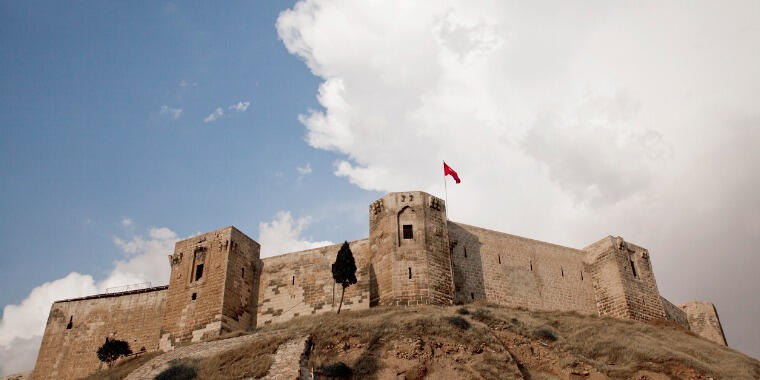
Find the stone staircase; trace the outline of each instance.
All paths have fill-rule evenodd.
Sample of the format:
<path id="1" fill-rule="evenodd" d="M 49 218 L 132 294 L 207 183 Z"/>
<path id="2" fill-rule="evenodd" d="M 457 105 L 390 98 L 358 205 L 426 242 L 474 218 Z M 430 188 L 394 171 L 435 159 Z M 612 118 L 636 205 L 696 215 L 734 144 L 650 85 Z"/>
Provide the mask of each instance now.
<path id="1" fill-rule="evenodd" d="M 180 347 L 152 359 L 127 376 L 125 380 L 151 380 L 163 371 L 170 367 L 172 361 L 182 359 L 200 359 L 212 356 L 251 341 L 261 338 L 262 334 L 252 334 L 250 335 L 216 341 L 199 343 L 188 346 Z M 268 373 L 264 378 L 281 380 L 290 379 L 310 379 L 311 377 L 306 367 L 306 362 L 311 345 L 311 340 L 309 336 L 304 336 L 284 343 L 279 346 L 274 356 L 274 361 Z"/>

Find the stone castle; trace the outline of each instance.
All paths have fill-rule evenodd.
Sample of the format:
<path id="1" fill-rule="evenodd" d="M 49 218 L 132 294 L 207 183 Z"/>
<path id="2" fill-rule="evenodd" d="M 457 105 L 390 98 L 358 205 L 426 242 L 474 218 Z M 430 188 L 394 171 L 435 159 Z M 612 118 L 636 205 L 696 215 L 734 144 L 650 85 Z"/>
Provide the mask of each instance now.
<path id="1" fill-rule="evenodd" d="M 344 309 L 364 309 L 380 305 L 463 304 L 479 301 L 538 310 L 561 310 L 643 321 L 662 319 L 671 320 L 716 343 L 727 345 L 715 307 L 709 301 L 674 305 L 660 295 L 649 258 L 649 250 L 618 237 L 608 236 L 580 250 L 449 221 L 442 200 L 425 192 L 389 193 L 369 206 L 369 238 L 349 242 L 357 264 L 358 283 L 346 289 Z M 340 298 L 340 288 L 332 280 L 331 269 L 340 244 L 259 259 L 260 245 L 233 226 L 179 241 L 169 259 L 171 271 L 169 285 L 58 301 L 52 305 L 33 375 L 35 379 L 84 377 L 101 366 L 94 353 L 107 337 L 126 340 L 134 351 L 171 350 L 175 347 L 216 338 L 225 333 L 283 321 L 294 317 L 334 311 Z"/>

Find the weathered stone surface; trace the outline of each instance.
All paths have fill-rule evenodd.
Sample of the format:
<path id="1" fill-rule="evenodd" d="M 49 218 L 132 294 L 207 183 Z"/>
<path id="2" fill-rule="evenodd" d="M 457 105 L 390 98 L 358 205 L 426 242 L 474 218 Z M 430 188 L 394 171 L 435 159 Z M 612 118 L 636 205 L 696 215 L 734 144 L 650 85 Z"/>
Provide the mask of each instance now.
<path id="1" fill-rule="evenodd" d="M 256 326 L 256 312 L 258 279 L 261 273 L 262 264 L 259 258 L 260 245 L 233 227 L 227 227 L 222 229 L 193 237 L 176 243 L 174 254 L 169 257 L 171 268 L 170 281 L 160 340 L 160 348 L 165 351 L 179 345 L 211 339 L 217 337 L 224 332 L 244 329 Z"/>
<path id="2" fill-rule="evenodd" d="M 102 363 L 97 359 L 96 350 L 109 338 L 127 341 L 134 352 L 142 350 L 151 351 L 158 349 L 158 340 L 165 308 L 167 290 L 165 286 L 128 292 L 103 295 L 56 302 L 52 305 L 32 378 L 37 379 L 73 379 L 86 376 L 101 367 Z"/>
<path id="3" fill-rule="evenodd" d="M 310 379 L 310 373 L 306 367 L 311 341 L 310 336 L 304 336 L 287 342 L 280 345 L 275 353 L 273 362 L 269 370 L 263 379 L 270 380 L 283 380 Z"/>
<path id="4" fill-rule="evenodd" d="M 253 334 L 240 337 L 208 342 L 203 342 L 186 346 L 178 347 L 171 351 L 156 357 L 144 364 L 127 376 L 125 380 L 151 380 L 163 371 L 169 368 L 171 362 L 180 359 L 200 359 L 213 356 L 221 352 L 234 348 L 238 346 L 261 338 L 262 334 Z"/>
<path id="5" fill-rule="evenodd" d="M 678 305 L 687 315 L 689 325 L 692 331 L 709 340 L 722 345 L 727 345 L 727 343 L 717 311 L 715 307 L 711 302 L 699 301 L 690 302 Z"/>
<path id="6" fill-rule="evenodd" d="M 369 206 L 369 238 L 349 242 L 356 262 L 358 283 L 346 289 L 343 308 L 349 310 L 365 309 L 377 305 L 449 304 L 482 301 L 537 310 L 561 310 L 638 320 L 670 319 L 719 344 L 726 342 L 713 304 L 697 302 L 676 306 L 660 296 L 647 249 L 610 235 L 580 250 L 448 221 L 444 201 L 423 191 L 388 193 Z M 182 346 L 215 338 L 225 332 L 285 321 L 291 318 L 337 310 L 342 288 L 334 283 L 330 270 L 341 244 L 259 259 L 260 245 L 232 226 L 227 227 L 178 242 L 169 260 L 171 275 L 168 287 L 142 292 L 90 297 L 55 303 L 52 307 L 34 374 L 35 378 L 74 378 L 84 376 L 98 368 L 95 350 L 107 336 L 127 339 L 133 347 L 169 351 Z M 66 325 L 73 314 L 74 329 L 67 330 Z"/>

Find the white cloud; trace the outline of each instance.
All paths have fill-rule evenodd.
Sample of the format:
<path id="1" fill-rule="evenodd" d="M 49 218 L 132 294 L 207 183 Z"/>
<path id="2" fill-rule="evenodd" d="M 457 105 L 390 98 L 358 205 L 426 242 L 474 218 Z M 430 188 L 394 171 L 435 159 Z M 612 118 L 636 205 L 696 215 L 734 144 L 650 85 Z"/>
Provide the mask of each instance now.
<path id="1" fill-rule="evenodd" d="M 463 177 L 461 185 L 448 186 L 449 215 L 452 219 L 581 248 L 607 234 L 617 234 L 649 248 L 662 293 L 677 302 L 700 298 L 716 301 L 730 342 L 755 355 L 760 354 L 760 329 L 751 321 L 760 319 L 760 311 L 748 289 L 760 289 L 760 278 L 749 269 L 760 266 L 760 255 L 749 255 L 760 242 L 760 198 L 755 195 L 760 183 L 760 151 L 754 147 L 760 139 L 760 62 L 755 52 L 760 44 L 760 29 L 754 27 L 760 4 L 747 0 L 719 6 L 712 2 L 668 3 L 529 3 L 466 1 L 356 3 L 349 0 L 329 1 L 307 0 L 280 14 L 276 28 L 288 51 L 302 58 L 312 72 L 323 79 L 317 98 L 323 108 L 300 115 L 310 146 L 343 154 L 334 171 L 363 189 L 385 191 L 421 189 L 443 196 L 441 160 L 445 159 Z"/>
<path id="2" fill-rule="evenodd" d="M 0 376 L 30 371 L 32 369 L 40 347 L 42 336 L 34 336 L 27 339 L 22 339 L 18 338 L 11 341 L 8 346 L 0 345 Z"/>
<path id="3" fill-rule="evenodd" d="M 181 115 L 183 111 L 181 108 L 171 108 L 166 105 L 163 105 L 160 110 L 160 114 L 168 117 L 173 120 L 177 120 Z"/>
<path id="4" fill-rule="evenodd" d="M 311 222 L 311 217 L 302 217 L 294 220 L 289 211 L 279 211 L 271 222 L 263 222 L 259 224 L 259 237 L 257 241 L 261 244 L 261 257 L 269 257 L 285 253 L 320 247 L 335 244 L 329 241 L 308 241 L 301 235 Z"/>
<path id="5" fill-rule="evenodd" d="M 228 107 L 229 110 L 234 110 L 239 112 L 243 112 L 247 111 L 248 107 L 250 106 L 250 102 L 246 101 L 244 102 L 239 102 Z"/>
<path id="6" fill-rule="evenodd" d="M 122 219 L 121 223 L 123 227 L 131 227 L 133 224 L 133 220 L 125 217 L 125 218 Z"/>
<path id="7" fill-rule="evenodd" d="M 218 106 L 212 113 L 207 116 L 204 120 L 206 123 L 215 121 L 224 116 L 225 114 L 224 109 Z M 228 110 L 232 110 L 238 112 L 246 112 L 250 105 L 250 102 L 247 101 L 243 102 L 239 102 L 231 105 L 227 107 Z"/>
<path id="8" fill-rule="evenodd" d="M 179 82 L 178 86 L 182 88 L 193 87 L 197 87 L 197 83 L 195 82 L 189 82 L 183 79 Z"/>
<path id="9" fill-rule="evenodd" d="M 307 163 L 305 166 L 301 167 L 296 167 L 297 172 L 302 176 L 304 176 L 312 173 L 312 169 L 310 165 L 311 164 L 307 162 Z"/>
<path id="10" fill-rule="evenodd" d="M 207 116 L 204 120 L 205 123 L 212 122 L 216 120 L 224 115 L 224 111 L 222 108 L 218 107 L 212 113 Z"/>
<path id="11" fill-rule="evenodd" d="M 167 256 L 172 253 L 174 244 L 178 239 L 175 233 L 167 228 L 151 228 L 147 238 L 136 234 L 128 242 L 115 237 L 114 242 L 125 254 L 125 259 L 115 261 L 113 269 L 105 279 L 97 281 L 90 275 L 73 272 L 62 278 L 36 286 L 19 305 L 5 305 L 0 323 L 0 363 L 3 363 L 0 369 L 0 376 L 32 368 L 35 360 L 50 308 L 53 302 L 57 300 L 79 297 L 104 292 L 108 287 L 145 282 L 151 282 L 155 286 L 168 283 L 169 270 Z"/>

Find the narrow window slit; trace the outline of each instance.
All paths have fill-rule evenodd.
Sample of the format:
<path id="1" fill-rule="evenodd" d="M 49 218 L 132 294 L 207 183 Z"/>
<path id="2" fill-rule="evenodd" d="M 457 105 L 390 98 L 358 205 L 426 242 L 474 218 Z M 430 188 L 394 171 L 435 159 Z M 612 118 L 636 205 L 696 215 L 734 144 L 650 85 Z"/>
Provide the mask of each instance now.
<path id="1" fill-rule="evenodd" d="M 561 276 L 564 277 L 564 270 L 561 266 Z"/>
<path id="2" fill-rule="evenodd" d="M 202 278 L 204 266 L 204 264 L 198 264 L 196 267 L 195 281 L 200 280 L 198 279 Z"/>
<path id="3" fill-rule="evenodd" d="M 245 268 L 241 268 L 241 278 L 245 278 Z"/>
<path id="4" fill-rule="evenodd" d="M 582 270 L 580 273 L 580 277 L 583 282 L 584 279 Z"/>
<path id="5" fill-rule="evenodd" d="M 500 254 L 498 257 L 498 263 L 501 264 Z"/>
<path id="6" fill-rule="evenodd" d="M 530 270 L 533 271 L 533 264 L 531 260 L 530 263 Z"/>
<path id="7" fill-rule="evenodd" d="M 634 278 L 638 277 L 637 276 L 637 273 L 634 262 L 633 260 L 630 260 L 630 263 L 632 271 Z"/>
<path id="8" fill-rule="evenodd" d="M 471 292 L 471 299 L 474 300 L 475 299 L 474 294 L 475 293 Z"/>
<path id="9" fill-rule="evenodd" d="M 466 247 L 463 247 L 464 253 L 464 257 L 467 258 L 467 252 Z"/>
<path id="10" fill-rule="evenodd" d="M 409 280 L 410 279 L 412 279 L 412 270 L 410 266 L 408 269 Z"/>
<path id="11" fill-rule="evenodd" d="M 72 329 L 73 325 L 73 316 L 74 315 L 70 316 L 70 319 L 67 325 L 66 329 Z"/>
<path id="12" fill-rule="evenodd" d="M 295 283 L 295 276 L 293 276 L 292 279 L 292 285 L 296 284 Z"/>
<path id="13" fill-rule="evenodd" d="M 194 300 L 198 299 L 197 298 L 197 293 L 192 293 L 191 299 Z"/>

